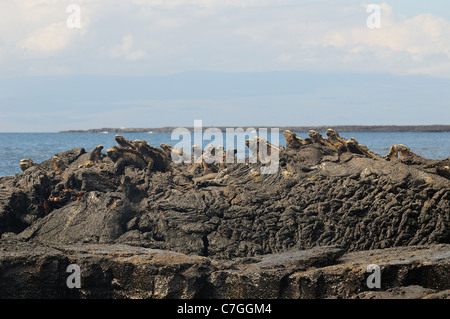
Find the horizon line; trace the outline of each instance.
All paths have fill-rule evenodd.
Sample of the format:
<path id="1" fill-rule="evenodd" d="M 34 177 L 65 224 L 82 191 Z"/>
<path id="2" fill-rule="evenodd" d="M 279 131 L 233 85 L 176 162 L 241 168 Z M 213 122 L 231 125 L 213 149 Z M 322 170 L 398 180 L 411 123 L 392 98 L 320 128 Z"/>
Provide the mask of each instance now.
<path id="1" fill-rule="evenodd" d="M 427 132 L 450 132 L 450 124 L 414 124 L 408 125 L 386 124 L 362 125 L 351 125 L 342 124 L 338 125 L 313 125 L 309 126 L 303 125 L 289 125 L 277 126 L 257 125 L 235 126 L 225 126 L 227 125 L 214 126 L 210 125 L 206 126 L 202 126 L 202 129 L 215 128 L 223 130 L 227 128 L 241 128 L 246 129 L 253 128 L 257 129 L 266 128 L 272 129 L 277 128 L 281 130 L 289 130 L 299 132 L 307 132 L 310 130 L 316 130 L 323 131 L 329 128 L 335 129 L 339 129 L 343 132 Z M 71 129 L 55 131 L 32 131 L 28 132 L 20 131 L 12 131 L 0 132 L 2 133 L 146 133 L 150 132 L 155 133 L 163 133 L 178 128 L 186 128 L 190 130 L 194 130 L 194 126 L 162 126 L 158 127 L 151 127 L 147 128 L 135 127 L 122 127 L 118 128 L 112 127 L 108 127 L 85 129 Z"/>

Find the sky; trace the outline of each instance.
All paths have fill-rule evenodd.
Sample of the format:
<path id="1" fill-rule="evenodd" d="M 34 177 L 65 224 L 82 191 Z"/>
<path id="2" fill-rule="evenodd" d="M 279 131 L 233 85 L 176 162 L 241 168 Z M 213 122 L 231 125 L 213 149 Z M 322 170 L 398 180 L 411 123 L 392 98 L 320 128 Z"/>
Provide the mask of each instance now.
<path id="1" fill-rule="evenodd" d="M 203 120 L 204 126 L 289 125 L 381 125 L 450 124 L 450 2 L 446 0 L 415 1 L 395 0 L 376 3 L 352 0 L 341 1 L 271 0 L 4 0 L 0 2 L 0 132 L 38 132 L 109 127 L 133 127 L 192 126 L 194 120 Z M 367 10 L 370 4 L 376 4 L 380 10 L 379 28 L 369 28 L 368 23 L 376 12 Z"/>

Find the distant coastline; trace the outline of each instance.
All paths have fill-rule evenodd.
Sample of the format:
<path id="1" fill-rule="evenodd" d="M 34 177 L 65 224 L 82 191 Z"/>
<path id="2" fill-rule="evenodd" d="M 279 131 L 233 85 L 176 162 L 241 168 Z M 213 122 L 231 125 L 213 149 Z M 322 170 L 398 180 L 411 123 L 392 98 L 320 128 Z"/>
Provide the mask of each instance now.
<path id="1" fill-rule="evenodd" d="M 329 127 L 339 132 L 450 132 L 450 125 L 406 125 L 402 126 L 390 125 L 375 125 L 371 126 L 367 125 L 355 126 L 357 125 L 329 125 L 327 126 L 292 126 L 278 127 L 280 131 L 289 130 L 296 132 L 307 132 L 312 129 L 321 132 L 325 132 Z M 57 133 L 150 133 L 163 133 L 172 132 L 176 127 L 162 127 L 158 128 L 105 128 L 82 130 L 68 130 L 60 131 Z M 258 129 L 263 127 L 268 128 L 272 128 L 265 126 L 249 126 L 241 128 L 253 128 Z M 225 131 L 227 127 L 216 127 L 224 131 Z M 193 131 L 193 127 L 186 127 L 190 130 Z M 209 127 L 203 127 L 203 129 L 207 129 Z"/>

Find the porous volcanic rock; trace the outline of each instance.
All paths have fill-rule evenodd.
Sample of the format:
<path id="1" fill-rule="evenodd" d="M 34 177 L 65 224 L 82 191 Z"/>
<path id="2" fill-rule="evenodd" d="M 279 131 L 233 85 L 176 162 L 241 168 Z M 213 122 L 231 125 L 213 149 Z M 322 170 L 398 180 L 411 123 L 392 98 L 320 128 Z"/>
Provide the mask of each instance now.
<path id="1" fill-rule="evenodd" d="M 400 161 L 389 161 L 350 154 L 339 154 L 333 149 L 313 144 L 298 150 L 288 149 L 280 153 L 280 166 L 276 174 L 262 175 L 254 174 L 260 164 L 235 164 L 204 181 L 196 181 L 194 175 L 189 175 L 189 165 L 183 165 L 179 171 L 151 172 L 130 166 L 125 168 L 123 175 L 114 175 L 113 166 L 101 165 L 80 169 L 77 162 L 60 175 L 50 175 L 34 167 L 12 177 L 3 177 L 0 181 L 0 230 L 21 233 L 25 240 L 100 243 L 124 243 L 153 248 L 170 249 L 175 251 L 225 259 L 275 253 L 294 248 L 303 249 L 319 246 L 336 245 L 351 251 L 402 246 L 450 242 L 450 181 L 444 177 L 415 165 L 408 165 Z M 60 204 L 48 201 L 49 195 L 70 188 L 70 198 Z M 45 212 L 44 200 L 50 208 Z"/>
<path id="2" fill-rule="evenodd" d="M 323 138 L 316 132 L 309 132 L 312 137 L 285 149 L 271 146 L 277 156 L 276 170 L 269 174 L 264 174 L 264 164 L 251 162 L 221 164 L 215 167 L 214 173 L 195 163 L 173 163 L 165 152 L 157 161 L 167 160 L 163 165 L 134 165 L 132 154 L 139 154 L 139 148 L 133 149 L 126 161 L 99 154 L 92 154 L 79 147 L 56 155 L 58 166 L 51 160 L 23 167 L 23 173 L 0 178 L 0 234 L 11 237 L 24 245 L 102 245 L 123 245 L 144 249 L 154 249 L 226 262 L 277 254 L 335 246 L 340 252 L 353 252 L 428 246 L 450 243 L 450 182 L 448 172 L 448 159 L 443 161 L 423 159 L 402 145 L 391 148 L 400 151 L 401 158 L 391 151 L 387 158 L 373 153 L 353 139 L 346 140 L 330 131 L 329 138 Z M 249 286 L 256 277 L 244 279 L 234 273 L 219 267 L 209 278 L 211 286 L 217 287 L 231 282 Z M 285 275 L 260 273 L 256 271 L 253 275 L 278 279 L 278 287 L 288 280 Z M 223 287 L 214 290 L 216 296 L 246 296 Z M 279 291 L 269 296 L 303 296 L 296 293 L 283 293 Z M 195 297 L 195 294 L 172 294 L 181 297 Z M 141 141 L 127 141 L 127 145 L 140 145 Z M 321 297 L 320 293 L 310 295 Z"/>
<path id="3" fill-rule="evenodd" d="M 216 298 L 227 299 L 275 299 L 280 298 L 297 299 L 340 298 L 353 299 L 400 298 L 444 299 L 450 295 L 450 284 L 448 274 L 450 270 L 450 245 L 413 246 L 346 253 L 338 247 L 316 247 L 305 251 L 294 250 L 281 253 L 255 257 L 237 258 L 233 260 L 216 260 L 206 257 L 183 254 L 171 251 L 138 247 L 120 244 L 68 244 L 23 242 L 13 233 L 5 233 L 0 244 L 0 299 L 32 298 L 51 299 L 57 298 L 172 299 Z M 371 289 L 366 285 L 368 264 L 377 263 L 381 270 L 381 289 Z M 79 287 L 68 286 L 74 273 L 70 265 L 79 266 Z"/>

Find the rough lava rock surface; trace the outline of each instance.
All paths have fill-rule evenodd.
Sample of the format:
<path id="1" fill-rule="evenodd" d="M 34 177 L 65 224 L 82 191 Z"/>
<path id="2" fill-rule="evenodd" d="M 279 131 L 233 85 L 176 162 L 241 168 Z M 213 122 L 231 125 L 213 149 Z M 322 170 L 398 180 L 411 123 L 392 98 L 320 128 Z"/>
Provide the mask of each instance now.
<path id="1" fill-rule="evenodd" d="M 395 296 L 448 296 L 445 291 L 450 288 L 448 278 L 450 247 L 450 184 L 447 161 L 427 160 L 408 152 L 402 158 L 376 156 L 364 149 L 360 152 L 351 152 L 341 137 L 337 148 L 332 145 L 333 140 L 311 134 L 315 140 L 304 140 L 279 152 L 278 169 L 274 174 L 260 174 L 261 163 L 228 163 L 212 174 L 202 169 L 200 164 L 174 164 L 167 154 L 167 165 L 143 167 L 133 164 L 133 158 L 122 161 L 121 170 L 108 156 L 93 164 L 91 154 L 80 148 L 56 154 L 66 168 L 60 171 L 51 160 L 29 167 L 19 174 L 0 178 L 0 232 L 2 236 L 0 261 L 3 297 L 17 297 L 196 298 L 256 297 L 261 298 L 373 298 Z M 382 269 L 387 291 L 364 292 L 365 268 L 372 256 L 386 253 Z M 83 289 L 76 294 L 66 290 L 64 267 L 74 261 L 86 265 L 83 275 Z M 400 256 L 415 252 L 428 252 L 420 258 L 401 263 L 394 263 Z M 23 271 L 31 278 L 19 281 L 11 276 Z M 46 282 L 50 288 L 41 287 L 39 282 Z M 354 139 L 348 145 L 360 147 Z M 446 279 L 438 281 L 436 271 Z M 159 161 L 165 156 L 158 151 Z M 391 275 L 396 266 L 399 273 Z"/>

